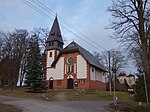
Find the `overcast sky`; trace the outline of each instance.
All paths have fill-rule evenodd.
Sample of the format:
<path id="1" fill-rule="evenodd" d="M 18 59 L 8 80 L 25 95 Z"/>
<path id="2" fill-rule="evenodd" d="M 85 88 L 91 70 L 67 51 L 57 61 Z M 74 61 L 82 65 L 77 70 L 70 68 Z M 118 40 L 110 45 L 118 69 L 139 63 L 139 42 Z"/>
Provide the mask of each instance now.
<path id="1" fill-rule="evenodd" d="M 68 32 L 69 27 L 64 27 L 63 22 L 59 20 L 60 25 L 62 32 L 63 37 L 67 40 L 66 44 L 67 44 L 74 40 L 75 41 L 80 44 L 86 47 L 90 50 L 99 50 L 94 48 L 94 46 L 89 46 L 89 42 L 90 43 L 93 44 L 97 44 L 97 48 L 98 46 L 100 50 L 104 50 L 103 49 L 99 47 L 103 47 L 107 50 L 117 46 L 113 46 L 117 43 L 113 42 L 116 41 L 111 39 L 107 36 L 112 34 L 107 30 L 105 28 L 109 23 L 109 19 L 111 18 L 108 12 L 107 11 L 107 7 L 111 4 L 110 0 L 38 0 L 44 4 L 55 13 L 57 12 L 58 18 L 58 19 L 62 18 L 81 32 L 87 36 L 81 37 L 84 39 L 82 39 L 76 35 L 72 34 L 69 30 Z M 28 0 L 28 2 L 32 3 L 32 4 L 40 9 L 50 17 L 50 19 L 47 18 L 36 11 L 20 0 L 2 0 L 0 4 L 0 30 L 9 31 L 15 30 L 13 29 L 16 28 L 21 28 L 31 30 L 35 27 L 37 27 L 50 28 L 55 17 L 55 15 L 53 15 L 44 10 L 36 4 L 35 4 L 34 0 Z M 87 43 L 83 41 L 90 41 Z"/>
<path id="2" fill-rule="evenodd" d="M 66 40 L 65 45 L 69 44 L 73 40 L 88 50 L 92 53 L 95 51 L 99 51 L 98 52 L 111 49 L 114 48 L 119 48 L 118 45 L 115 40 L 113 40 L 108 36 L 112 36 L 111 30 L 105 29 L 105 27 L 109 25 L 109 20 L 111 19 L 111 15 L 107 12 L 107 8 L 111 5 L 111 0 L 38 0 L 41 2 L 45 5 L 52 11 L 55 13 L 57 13 L 63 37 Z M 21 0 L 1 0 L 0 7 L 0 30 L 8 31 L 12 31 L 16 28 L 27 29 L 30 31 L 34 28 L 37 27 L 41 27 L 50 29 L 52 25 L 53 21 L 55 17 L 55 14 L 52 14 L 44 10 L 35 3 L 36 0 L 25 0 L 31 3 L 33 7 L 37 7 L 46 14 L 49 16 L 48 18 L 44 16 L 30 7 Z M 70 30 L 71 30 L 75 33 L 77 32 L 79 36 L 73 34 Z M 70 29 L 73 25 L 77 30 Z M 65 24 L 61 21 L 62 17 L 65 21 Z M 72 25 L 66 26 L 64 25 L 70 23 Z M 79 32 L 79 31 L 83 33 L 83 35 Z M 68 23 L 66 23 L 67 20 Z"/>

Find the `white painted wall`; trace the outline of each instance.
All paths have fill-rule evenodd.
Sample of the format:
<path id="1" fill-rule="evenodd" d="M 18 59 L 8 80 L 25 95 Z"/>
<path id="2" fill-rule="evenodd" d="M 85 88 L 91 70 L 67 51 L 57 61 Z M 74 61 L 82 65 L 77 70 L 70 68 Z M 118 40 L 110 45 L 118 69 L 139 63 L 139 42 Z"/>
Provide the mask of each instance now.
<path id="1" fill-rule="evenodd" d="M 64 77 L 64 57 L 61 57 L 58 61 L 55 68 L 48 68 L 47 71 L 47 79 L 48 81 L 50 77 L 53 77 L 54 80 L 62 80 Z"/>
<path id="2" fill-rule="evenodd" d="M 51 51 L 47 51 L 47 67 L 51 67 L 52 62 L 54 61 L 55 51 L 56 50 L 49 50 Z M 52 52 L 52 57 L 50 57 L 50 52 Z"/>
<path id="3" fill-rule="evenodd" d="M 95 69 L 95 67 L 91 66 L 90 67 L 90 80 L 99 81 L 100 81 L 105 83 L 106 82 L 105 79 L 105 75 L 102 75 L 105 73 L 103 71 Z M 94 71 L 92 71 L 93 68 Z"/>
<path id="4" fill-rule="evenodd" d="M 96 81 L 102 81 L 102 77 L 103 73 L 102 71 L 96 70 L 96 76 L 95 77 Z"/>
<path id="5" fill-rule="evenodd" d="M 104 73 L 103 71 L 102 75 L 103 73 L 102 78 L 102 82 L 104 83 L 108 82 L 106 80 L 106 78 L 107 73 L 106 72 Z"/>
<path id="6" fill-rule="evenodd" d="M 77 78 L 87 78 L 87 66 L 86 61 L 81 55 L 77 55 Z"/>
<path id="7" fill-rule="evenodd" d="M 95 72 L 95 68 L 91 66 L 90 67 L 90 79 L 95 81 L 95 77 L 96 73 Z M 92 70 L 93 68 L 93 72 Z"/>

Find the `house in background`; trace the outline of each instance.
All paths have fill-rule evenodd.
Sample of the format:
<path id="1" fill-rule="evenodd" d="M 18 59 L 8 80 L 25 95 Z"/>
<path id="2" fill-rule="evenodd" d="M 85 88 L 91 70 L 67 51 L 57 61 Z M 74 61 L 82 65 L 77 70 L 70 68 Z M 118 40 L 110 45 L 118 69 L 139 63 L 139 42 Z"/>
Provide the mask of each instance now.
<path id="1" fill-rule="evenodd" d="M 103 65 L 99 63 L 99 62 L 92 54 L 82 47 L 75 42 L 71 42 L 69 45 L 64 48 L 63 47 L 63 41 L 59 25 L 57 17 L 56 17 L 54 21 L 48 37 L 46 43 L 46 75 L 47 87 L 49 87 L 51 89 L 97 89 L 106 90 L 105 75 L 106 70 L 105 69 Z"/>
<path id="2" fill-rule="evenodd" d="M 136 80 L 135 76 L 131 74 L 127 75 L 124 73 L 120 73 L 117 77 L 117 78 L 121 84 L 127 83 L 129 87 L 131 87 L 135 85 Z"/>
<path id="3" fill-rule="evenodd" d="M 129 86 L 130 87 L 134 86 L 136 83 L 136 79 L 134 75 L 130 74 L 129 74 L 126 79 L 127 83 Z"/>
<path id="4" fill-rule="evenodd" d="M 121 84 L 124 84 L 126 79 L 126 74 L 124 73 L 120 73 L 117 77 L 117 78 Z"/>

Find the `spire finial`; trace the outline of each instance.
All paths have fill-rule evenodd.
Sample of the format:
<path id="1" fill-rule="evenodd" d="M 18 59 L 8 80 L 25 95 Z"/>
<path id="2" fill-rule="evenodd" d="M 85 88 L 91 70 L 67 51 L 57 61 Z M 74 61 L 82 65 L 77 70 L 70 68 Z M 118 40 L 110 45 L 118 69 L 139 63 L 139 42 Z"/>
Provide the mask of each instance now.
<path id="1" fill-rule="evenodd" d="M 56 13 L 56 19 L 57 17 L 57 11 Z"/>

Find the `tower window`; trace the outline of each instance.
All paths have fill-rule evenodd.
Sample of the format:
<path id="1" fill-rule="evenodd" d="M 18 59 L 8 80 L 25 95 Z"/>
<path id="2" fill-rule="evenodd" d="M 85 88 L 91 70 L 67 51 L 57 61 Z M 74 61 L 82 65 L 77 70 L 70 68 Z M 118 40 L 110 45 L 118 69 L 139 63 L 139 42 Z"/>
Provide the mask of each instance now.
<path id="1" fill-rule="evenodd" d="M 49 46 L 53 46 L 54 44 L 55 43 L 51 42 L 50 41 Z"/>
<path id="2" fill-rule="evenodd" d="M 52 41 L 51 43 L 52 47 L 54 44 Z"/>
<path id="3" fill-rule="evenodd" d="M 54 36 L 54 33 L 51 33 L 53 34 L 49 34 L 52 36 Z"/>
<path id="4" fill-rule="evenodd" d="M 52 57 L 52 52 L 50 52 L 49 57 Z"/>

